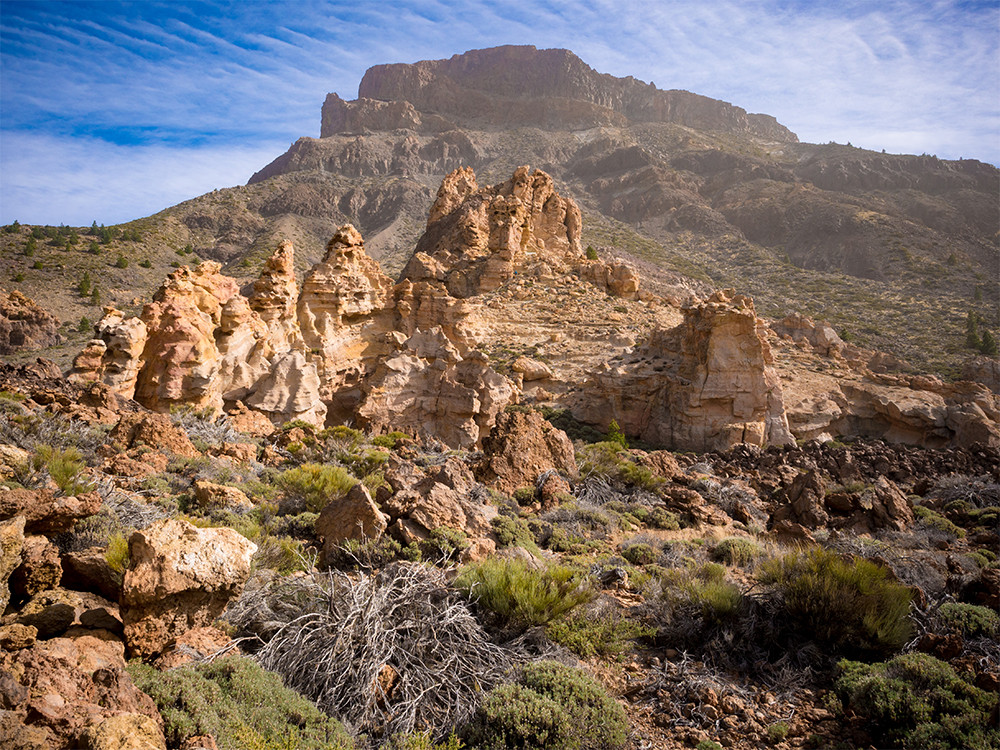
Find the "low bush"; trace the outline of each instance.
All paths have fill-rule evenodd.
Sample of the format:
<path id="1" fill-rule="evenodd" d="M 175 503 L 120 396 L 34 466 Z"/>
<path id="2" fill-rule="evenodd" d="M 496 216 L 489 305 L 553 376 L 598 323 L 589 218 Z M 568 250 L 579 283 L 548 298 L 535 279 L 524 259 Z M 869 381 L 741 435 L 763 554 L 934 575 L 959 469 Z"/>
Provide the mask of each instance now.
<path id="1" fill-rule="evenodd" d="M 549 638 L 584 658 L 600 655 L 604 657 L 616 657 L 624 652 L 629 642 L 639 638 L 648 638 L 654 634 L 654 629 L 615 611 L 603 611 L 599 613 L 583 613 L 575 612 L 566 617 L 550 622 L 546 629 Z"/>
<path id="2" fill-rule="evenodd" d="M 433 562 L 446 562 L 456 560 L 470 545 L 468 537 L 463 531 L 446 527 L 439 527 L 432 530 L 428 538 L 419 543 L 419 549 L 426 560 Z"/>
<path id="3" fill-rule="evenodd" d="M 925 506 L 919 505 L 914 505 L 914 514 L 921 526 L 939 531 L 949 535 L 955 538 L 964 538 L 967 532 L 947 518 L 935 511 Z"/>
<path id="4" fill-rule="evenodd" d="M 833 552 L 817 548 L 791 553 L 763 563 L 759 582 L 774 586 L 781 597 L 784 613 L 790 627 L 802 634 L 840 653 L 883 654 L 898 650 L 911 635 L 911 627 L 908 617 L 912 593 L 907 587 L 892 580 L 887 570 L 867 560 L 856 558 L 845 560 Z"/>
<path id="5" fill-rule="evenodd" d="M 251 659 L 232 656 L 196 666 L 185 666 L 164 672 L 137 661 L 130 663 L 128 670 L 137 686 L 154 700 L 163 717 L 166 736 L 169 746 L 180 746 L 187 737 L 209 734 L 215 738 L 221 750 L 280 750 L 289 746 L 302 750 L 350 750 L 355 745 L 339 722 L 324 714 L 306 699 L 284 686 L 277 675 L 267 672 Z"/>
<path id="6" fill-rule="evenodd" d="M 739 567 L 745 567 L 759 557 L 763 551 L 760 545 L 752 540 L 739 537 L 729 537 L 716 544 L 711 551 L 711 556 L 714 560 Z"/>
<path id="7" fill-rule="evenodd" d="M 483 694 L 503 679 L 512 665 L 509 653 L 491 642 L 464 602 L 447 585 L 442 571 L 423 565 L 393 563 L 375 573 L 331 574 L 279 578 L 247 591 L 227 610 L 226 619 L 235 626 L 237 636 L 261 639 L 256 659 L 265 668 L 280 674 L 287 686 L 315 701 L 321 709 L 349 724 L 353 730 L 370 734 L 372 747 L 397 735 L 429 730 L 435 741 L 443 741 L 451 730 L 469 720 Z"/>
<path id="8" fill-rule="evenodd" d="M 879 746 L 917 750 L 950 750 L 957 748 L 984 750 L 997 747 L 1000 742 L 1000 731 L 989 722 L 989 714 L 997 697 L 979 689 L 960 678 L 949 665 L 927 654 L 915 652 L 898 656 L 885 663 L 867 664 L 844 660 L 838 666 L 839 675 L 834 688 L 846 708 L 867 721 L 866 729 Z"/>
<path id="9" fill-rule="evenodd" d="M 358 481 L 341 467 L 307 463 L 295 468 L 289 469 L 278 475 L 278 482 L 288 495 L 302 505 L 302 509 L 312 512 L 319 513 L 329 503 L 342 498 Z"/>
<path id="10" fill-rule="evenodd" d="M 36 471 L 44 468 L 61 491 L 68 495 L 76 495 L 89 489 L 92 485 L 85 475 L 86 466 L 81 451 L 74 447 L 59 449 L 46 444 L 36 446 L 32 462 Z"/>
<path id="11" fill-rule="evenodd" d="M 657 554 L 649 544 L 643 543 L 626 543 L 621 546 L 621 554 L 623 558 L 634 565 L 642 565 L 651 564 L 655 562 L 657 558 Z"/>
<path id="12" fill-rule="evenodd" d="M 628 736 L 628 723 L 623 709 L 603 688 L 598 682 L 581 670 L 550 661 L 541 661 L 525 665 L 516 683 L 503 685 L 491 691 L 464 733 L 471 746 L 484 750 L 617 750 L 625 747 Z"/>
<path id="13" fill-rule="evenodd" d="M 524 629 L 537 625 L 543 625 L 568 612 L 575 607 L 592 599 L 594 595 L 592 586 L 582 575 L 564 566 L 552 565 L 539 570 L 522 560 L 487 559 L 467 566 L 461 570 L 453 584 L 481 609 L 493 614 L 506 626 Z"/>
<path id="14" fill-rule="evenodd" d="M 941 605 L 937 612 L 938 617 L 945 629 L 958 633 L 965 638 L 973 638 L 994 635 L 1000 627 L 1000 616 L 990 608 L 971 604 L 950 602 Z"/>

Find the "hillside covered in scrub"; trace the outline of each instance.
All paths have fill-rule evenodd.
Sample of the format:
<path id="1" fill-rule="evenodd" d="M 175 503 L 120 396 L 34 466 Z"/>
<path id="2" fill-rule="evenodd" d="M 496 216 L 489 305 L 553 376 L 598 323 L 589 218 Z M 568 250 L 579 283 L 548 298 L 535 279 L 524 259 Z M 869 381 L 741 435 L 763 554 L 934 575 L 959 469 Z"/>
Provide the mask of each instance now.
<path id="1" fill-rule="evenodd" d="M 242 285 L 213 262 L 175 269 L 135 317 L 109 306 L 66 372 L 49 360 L 0 366 L 0 577 L 4 582 L 0 628 L 0 736 L 23 748 L 299 748 L 373 750 L 719 748 L 989 748 L 997 746 L 1000 471 L 998 395 L 982 383 L 901 374 L 886 354 L 847 343 L 828 326 L 800 315 L 768 323 L 744 294 L 707 288 L 582 245 L 582 213 L 545 172 L 520 167 L 507 181 L 481 188 L 472 169 L 456 169 L 441 183 L 424 232 L 395 282 L 385 275 L 354 226 L 341 226 L 300 282 L 292 242 L 276 246 L 255 282 Z"/>
<path id="2" fill-rule="evenodd" d="M 971 749 L 1000 748 L 1000 363 L 996 358 L 996 168 L 803 142 L 772 118 L 693 94 L 599 74 L 567 51 L 505 46 L 434 61 L 369 69 L 354 101 L 326 98 L 320 139 L 302 138 L 242 187 L 214 192 L 122 227 L 5 227 L 0 258 L 16 289 L 0 295 L 0 728 L 0 746 L 29 750 L 543 750 Z"/>

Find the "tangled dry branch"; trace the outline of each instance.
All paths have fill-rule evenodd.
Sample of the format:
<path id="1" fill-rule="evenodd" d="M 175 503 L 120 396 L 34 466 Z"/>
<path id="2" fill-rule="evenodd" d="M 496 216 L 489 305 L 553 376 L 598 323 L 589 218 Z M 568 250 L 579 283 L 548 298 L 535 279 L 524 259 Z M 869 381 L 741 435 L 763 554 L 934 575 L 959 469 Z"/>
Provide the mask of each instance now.
<path id="1" fill-rule="evenodd" d="M 442 572 L 425 566 L 396 563 L 372 575 L 317 574 L 262 588 L 230 611 L 228 617 L 242 632 L 255 632 L 266 641 L 256 657 L 263 667 L 283 675 L 286 685 L 313 699 L 321 709 L 344 722 L 356 732 L 370 735 L 374 744 L 397 733 L 428 731 L 439 738 L 471 716 L 486 691 L 505 678 L 515 661 L 511 653 L 490 642 L 464 603 L 447 587 Z M 264 632 L 253 623 L 265 623 Z"/>

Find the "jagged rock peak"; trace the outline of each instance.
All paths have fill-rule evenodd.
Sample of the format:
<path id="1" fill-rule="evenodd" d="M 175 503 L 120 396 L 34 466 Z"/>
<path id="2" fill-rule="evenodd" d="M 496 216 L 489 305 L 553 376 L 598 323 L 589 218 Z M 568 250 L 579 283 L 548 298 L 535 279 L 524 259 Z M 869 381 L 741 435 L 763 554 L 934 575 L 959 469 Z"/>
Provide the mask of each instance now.
<path id="1" fill-rule="evenodd" d="M 521 166 L 509 180 L 492 187 L 476 189 L 477 184 L 471 168 L 458 169 L 445 178 L 429 216 L 428 228 L 417 244 L 416 250 L 401 275 L 401 281 L 443 281 L 450 296 L 466 298 L 494 290 L 512 278 L 517 268 L 533 263 L 544 263 L 561 268 L 583 256 L 580 243 L 581 215 L 576 202 L 557 193 L 552 179 L 547 173 Z"/>
<path id="2" fill-rule="evenodd" d="M 299 292 L 294 270 L 294 247 L 290 241 L 284 240 L 265 263 L 260 276 L 254 284 L 253 292 L 249 299 L 249 307 L 258 314 L 270 332 L 272 346 L 276 352 L 284 352 L 296 348 L 301 342 L 301 335 L 296 318 L 296 308 Z"/>
<path id="3" fill-rule="evenodd" d="M 781 141 L 797 141 L 796 136 L 768 115 L 750 114 L 736 106 L 685 91 L 664 91 L 630 77 L 620 78 L 596 72 L 571 52 L 563 49 L 537 49 L 532 46 L 503 46 L 467 52 L 449 59 L 373 66 L 362 79 L 357 102 L 345 102 L 333 93 L 324 102 L 321 138 L 337 133 L 406 128 L 426 132 L 440 132 L 449 128 L 476 126 L 491 130 L 513 126 L 533 126 L 554 129 L 581 129 L 638 122 L 672 122 L 692 127 L 738 133 Z"/>
<path id="4" fill-rule="evenodd" d="M 382 271 L 378 263 L 365 253 L 363 237 L 353 226 L 348 224 L 340 227 L 327 245 L 324 259 L 311 270 L 305 279 L 298 302 L 298 317 L 305 343 L 311 348 L 324 348 L 327 342 L 338 337 L 343 325 L 385 307 L 392 288 L 392 281 Z"/>

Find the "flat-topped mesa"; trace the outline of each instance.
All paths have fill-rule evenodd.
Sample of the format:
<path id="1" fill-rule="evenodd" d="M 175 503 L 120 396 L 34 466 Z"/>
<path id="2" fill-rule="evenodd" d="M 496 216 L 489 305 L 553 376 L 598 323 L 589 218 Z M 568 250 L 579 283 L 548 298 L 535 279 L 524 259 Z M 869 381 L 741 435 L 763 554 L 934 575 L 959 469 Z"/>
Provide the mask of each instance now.
<path id="1" fill-rule="evenodd" d="M 473 127 L 490 130 L 531 126 L 555 130 L 575 130 L 606 126 L 622 126 L 632 122 L 669 122 L 695 128 L 742 134 L 785 142 L 797 141 L 796 136 L 768 115 L 749 114 L 740 107 L 681 90 L 664 91 L 632 78 L 619 78 L 596 72 L 567 49 L 537 49 L 532 46 L 504 46 L 458 54 L 449 59 L 373 66 L 363 77 L 356 102 L 347 102 L 331 94 L 323 105 L 321 138 L 339 133 L 403 129 L 434 133 L 457 127 Z"/>
<path id="2" fill-rule="evenodd" d="M 548 173 L 522 166 L 505 182 L 492 187 L 478 188 L 471 168 L 456 170 L 444 180 L 429 214 L 428 228 L 418 242 L 415 252 L 401 274 L 400 281 L 441 281 L 451 296 L 462 299 L 495 290 L 513 277 L 517 269 L 538 261 L 560 269 L 583 257 L 580 244 L 581 214 L 575 202 L 558 194 Z"/>
<path id="3" fill-rule="evenodd" d="M 716 292 L 708 300 L 684 308 L 684 321 L 676 328 L 654 331 L 645 345 L 594 373 L 573 405 L 573 412 L 580 420 L 606 428 L 611 419 L 616 419 L 624 432 L 650 443 L 685 450 L 724 450 L 738 444 L 779 445 L 794 443 L 785 414 L 779 377 L 773 368 L 772 352 L 763 334 L 763 322 L 757 318 L 752 300 L 728 290 Z"/>

